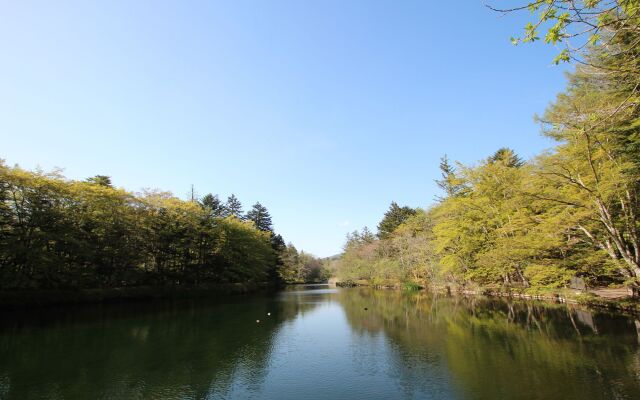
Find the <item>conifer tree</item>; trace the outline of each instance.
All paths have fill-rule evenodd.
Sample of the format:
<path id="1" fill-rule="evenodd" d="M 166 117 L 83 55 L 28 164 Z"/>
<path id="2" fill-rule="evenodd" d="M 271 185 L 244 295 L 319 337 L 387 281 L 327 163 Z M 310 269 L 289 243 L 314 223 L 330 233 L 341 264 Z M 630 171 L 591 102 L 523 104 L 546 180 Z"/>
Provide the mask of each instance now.
<path id="1" fill-rule="evenodd" d="M 375 239 L 376 238 L 374 233 L 373 233 L 366 225 L 362 230 L 359 235 L 360 239 L 361 242 L 366 243 L 372 243 Z"/>
<path id="2" fill-rule="evenodd" d="M 243 219 L 243 214 L 242 205 L 239 199 L 232 193 L 228 198 L 224 210 L 224 216 L 233 216 L 239 219 Z"/>
<path id="3" fill-rule="evenodd" d="M 217 195 L 207 194 L 199 201 L 202 207 L 210 212 L 211 216 L 219 218 L 223 216 L 225 211 L 225 206 L 219 199 Z"/>
<path id="4" fill-rule="evenodd" d="M 463 180 L 460 179 L 456 173 L 456 168 L 450 164 L 446 155 L 441 158 L 439 167 L 441 171 L 442 179 L 436 181 L 437 186 L 444 191 L 446 195 L 445 197 L 439 197 L 439 200 L 443 200 L 448 197 L 454 197 L 459 196 L 465 193 L 465 188 Z"/>
<path id="5" fill-rule="evenodd" d="M 271 217 L 266 207 L 265 207 L 258 202 L 253 205 L 251 210 L 248 211 L 246 215 L 246 219 L 254 222 L 256 227 L 260 230 L 269 232 L 273 232 Z"/>
<path id="6" fill-rule="evenodd" d="M 388 210 L 381 221 L 378 225 L 378 236 L 383 239 L 388 237 L 395 229 L 410 217 L 416 213 L 416 210 L 407 206 L 401 207 L 394 201 L 391 204 Z"/>
<path id="7" fill-rule="evenodd" d="M 524 162 L 513 150 L 509 148 L 504 147 L 497 150 L 492 156 L 488 158 L 488 163 L 497 163 L 499 162 L 508 167 L 514 167 L 518 168 L 523 166 Z"/>
<path id="8" fill-rule="evenodd" d="M 103 175 L 96 175 L 94 176 L 86 179 L 86 182 L 93 184 L 94 184 L 107 187 L 113 187 L 112 184 L 111 179 L 109 176 Z"/>

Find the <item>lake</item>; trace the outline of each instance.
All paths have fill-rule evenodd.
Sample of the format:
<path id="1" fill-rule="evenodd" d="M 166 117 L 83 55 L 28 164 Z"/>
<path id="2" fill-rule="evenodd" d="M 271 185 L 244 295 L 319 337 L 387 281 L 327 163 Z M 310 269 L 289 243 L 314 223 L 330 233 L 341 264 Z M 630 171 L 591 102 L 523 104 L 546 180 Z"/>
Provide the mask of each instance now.
<path id="1" fill-rule="evenodd" d="M 361 288 L 337 289 L 322 285 L 294 286 L 274 295 L 239 296 L 207 301 L 162 301 L 130 304 L 94 305 L 61 309 L 3 313 L 0 325 L 0 399 L 460 399 L 640 399 L 640 321 L 628 316 L 581 310 L 571 306 L 478 297 L 447 297 L 397 291 Z"/>

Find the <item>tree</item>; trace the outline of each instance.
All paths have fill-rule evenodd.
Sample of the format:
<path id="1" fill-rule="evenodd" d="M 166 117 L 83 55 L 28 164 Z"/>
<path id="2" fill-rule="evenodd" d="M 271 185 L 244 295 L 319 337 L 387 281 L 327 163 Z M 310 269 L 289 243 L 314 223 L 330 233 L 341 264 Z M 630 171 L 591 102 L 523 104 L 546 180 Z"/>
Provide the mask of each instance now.
<path id="1" fill-rule="evenodd" d="M 298 252 L 294 245 L 290 243 L 283 249 L 282 258 L 283 264 L 280 270 L 280 275 L 283 281 L 288 283 L 315 282 L 319 282 L 326 278 L 325 269 L 325 264 L 319 259 L 310 254 L 303 251 Z"/>
<path id="2" fill-rule="evenodd" d="M 624 74 L 628 78 L 636 80 L 640 79 L 640 62 L 638 58 L 638 40 L 640 36 L 640 3 L 636 0 L 607 1 L 603 0 L 563 0 L 541 1 L 535 0 L 508 9 L 490 8 L 501 13 L 509 13 L 527 10 L 534 16 L 532 21 L 528 22 L 524 29 L 524 35 L 511 39 L 513 44 L 536 42 L 540 39 L 538 35 L 540 30 L 546 30 L 544 42 L 553 45 L 564 44 L 563 48 L 553 61 L 556 63 L 574 61 L 584 65 L 589 65 L 604 71 L 613 71 Z M 606 50 L 596 60 L 592 56 L 596 46 Z"/>
<path id="3" fill-rule="evenodd" d="M 366 226 L 361 230 L 359 234 L 359 238 L 362 243 L 372 243 L 376 238 L 375 234 Z"/>
<path id="4" fill-rule="evenodd" d="M 273 282 L 279 266 L 278 253 L 283 247 L 282 238 L 257 229 L 254 223 L 232 218 L 217 218 L 211 211 L 219 203 L 214 196 L 205 196 L 200 203 L 178 199 L 170 193 L 150 189 L 138 195 L 95 182 L 105 180 L 77 181 L 67 180 L 58 173 L 30 172 L 17 167 L 9 168 L 0 161 L 0 290 L 58 288 L 71 289 L 138 286 L 201 284 L 211 282 Z"/>
<path id="5" fill-rule="evenodd" d="M 283 238 L 280 234 L 273 234 L 271 238 L 271 243 L 272 247 L 277 254 L 281 255 L 285 250 L 287 246 Z"/>
<path id="6" fill-rule="evenodd" d="M 529 2 L 507 10 L 497 10 L 505 13 L 528 9 L 537 16 L 526 25 L 524 37 L 512 39 L 514 43 L 537 41 L 539 29 L 546 29 L 545 42 L 552 44 L 563 43 L 564 47 L 554 61 L 576 61 L 576 71 L 570 76 L 568 88 L 547 111 L 542 119 L 545 134 L 559 143 L 552 153 L 540 157 L 537 174 L 543 178 L 537 190 L 533 190 L 532 196 L 548 201 L 548 209 L 557 211 L 570 226 L 571 238 L 577 243 L 572 247 L 593 248 L 587 254 L 608 254 L 618 272 L 627 278 L 637 292 L 640 285 L 640 222 L 638 216 L 640 209 L 640 124 L 640 3 L 636 0 L 607 1 L 601 0 L 583 1 L 556 0 Z"/>
<path id="7" fill-rule="evenodd" d="M 286 282 L 291 283 L 296 281 L 299 275 L 300 265 L 299 254 L 297 250 L 293 244 L 289 242 L 286 246 L 282 254 L 283 266 L 280 273 L 281 278 Z"/>
<path id="8" fill-rule="evenodd" d="M 378 225 L 378 236 L 383 239 L 388 237 L 393 231 L 410 217 L 416 214 L 416 210 L 407 206 L 401 207 L 394 201 L 391 204 L 388 210 L 381 221 Z"/>
<path id="9" fill-rule="evenodd" d="M 86 182 L 93 184 L 94 184 L 107 187 L 113 187 L 112 184 L 111 179 L 109 176 L 103 175 L 96 175 L 94 176 L 86 179 Z"/>
<path id="10" fill-rule="evenodd" d="M 243 219 L 243 212 L 242 205 L 239 199 L 232 193 L 228 198 L 225 205 L 224 213 L 224 217 L 233 216 L 239 219 Z"/>
<path id="11" fill-rule="evenodd" d="M 640 151 L 640 127 L 637 122 L 640 115 L 640 99 L 625 101 L 631 93 L 614 77 L 593 75 L 579 67 L 571 78 L 568 88 L 547 111 L 543 119 L 545 126 L 545 134 L 559 142 L 554 153 L 542 157 L 539 174 L 545 177 L 550 187 L 563 186 L 561 190 L 547 194 L 547 198 L 573 208 L 582 216 L 577 222 L 576 228 L 594 245 L 608 252 L 612 258 L 622 260 L 626 266 L 621 269 L 622 274 L 638 279 L 640 275 L 640 221 L 637 214 L 640 209 Z"/>
<path id="12" fill-rule="evenodd" d="M 440 189 L 442 189 L 445 193 L 446 197 L 453 197 L 463 195 L 465 192 L 465 188 L 463 182 L 457 177 L 456 173 L 456 169 L 450 164 L 446 155 L 440 159 L 440 163 L 439 167 L 441 171 L 442 179 L 440 180 L 436 180 L 436 183 Z M 444 198 L 440 197 L 440 201 Z"/>
<path id="13" fill-rule="evenodd" d="M 281 286 L 286 282 L 282 276 L 282 272 L 285 267 L 284 257 L 287 247 L 283 238 L 280 234 L 272 234 L 270 242 L 273 251 L 275 255 L 275 262 L 269 270 L 269 274 L 268 278 L 271 283 L 277 286 Z"/>
<path id="14" fill-rule="evenodd" d="M 393 234 L 389 239 L 391 247 L 391 255 L 398 260 L 399 272 L 400 279 L 404 281 L 410 280 L 414 282 L 425 281 L 436 282 L 438 278 L 438 271 L 437 258 L 434 250 L 433 241 L 433 225 L 432 216 L 422 210 L 417 210 L 416 214 L 408 219 L 395 230 Z"/>
<path id="15" fill-rule="evenodd" d="M 489 163 L 501 163 L 507 167 L 516 167 L 518 168 L 523 166 L 524 162 L 512 149 L 506 148 L 499 148 L 491 157 L 487 158 Z"/>
<path id="16" fill-rule="evenodd" d="M 217 195 L 207 194 L 200 201 L 201 206 L 205 209 L 208 210 L 213 217 L 220 218 L 224 216 L 225 210 L 225 206 L 219 199 Z"/>
<path id="17" fill-rule="evenodd" d="M 262 231 L 272 232 L 273 230 L 271 217 L 266 207 L 265 207 L 258 202 L 253 205 L 251 210 L 248 211 L 245 218 L 248 220 L 253 221 L 256 227 L 257 228 Z"/>
<path id="18" fill-rule="evenodd" d="M 2 269 L 9 263 L 4 257 L 9 257 L 10 251 L 10 240 L 12 237 L 12 228 L 14 224 L 14 215 L 10 207 L 10 190 L 12 189 L 9 177 L 9 170 L 5 165 L 4 160 L 0 158 L 0 276 L 2 276 Z"/>

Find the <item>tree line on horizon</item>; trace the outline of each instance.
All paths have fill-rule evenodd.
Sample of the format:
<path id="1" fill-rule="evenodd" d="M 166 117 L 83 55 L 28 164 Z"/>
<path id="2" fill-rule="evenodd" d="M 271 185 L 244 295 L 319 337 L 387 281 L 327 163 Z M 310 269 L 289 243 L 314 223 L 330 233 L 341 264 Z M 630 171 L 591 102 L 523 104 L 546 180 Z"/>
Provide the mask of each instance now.
<path id="1" fill-rule="evenodd" d="M 17 167 L 7 167 L 0 159 L 0 289 L 67 289 L 224 283 L 266 282 L 276 285 L 291 282 L 315 281 L 322 278 L 315 268 L 309 266 L 318 260 L 303 252 L 301 258 L 292 244 L 286 245 L 281 235 L 274 232 L 270 212 L 257 201 L 246 214 L 239 199 L 233 194 L 223 203 L 216 195 L 208 194 L 199 199 L 181 200 L 170 193 L 157 190 L 147 190 L 140 194 L 135 194 L 113 187 L 110 176 L 99 175 L 80 181 L 67 180 L 58 172 L 27 171 Z"/>
<path id="2" fill-rule="evenodd" d="M 577 48 L 568 43 L 555 61 L 576 61 L 576 69 L 568 75 L 567 87 L 538 119 L 542 127 L 542 134 L 556 142 L 553 148 L 525 162 L 511 149 L 503 148 L 473 166 L 451 163 L 445 155 L 440 162 L 442 177 L 437 183 L 442 192 L 436 204 L 425 210 L 399 206 L 393 203 L 380 223 L 376 235 L 367 229 L 348 235 L 342 259 L 336 273 L 346 280 L 366 280 L 375 284 L 390 282 L 443 282 L 497 288 L 557 288 L 567 286 L 572 277 L 583 277 L 590 285 L 626 284 L 637 292 L 640 281 L 640 2 L 622 1 L 611 4 L 596 0 L 589 2 L 554 1 L 528 3 L 503 12 L 507 13 L 527 9 L 534 15 L 534 23 L 527 24 L 524 35 L 514 43 L 538 41 L 538 30 L 547 28 L 546 43 L 565 43 L 579 36 L 575 27 L 587 27 L 585 44 Z"/>

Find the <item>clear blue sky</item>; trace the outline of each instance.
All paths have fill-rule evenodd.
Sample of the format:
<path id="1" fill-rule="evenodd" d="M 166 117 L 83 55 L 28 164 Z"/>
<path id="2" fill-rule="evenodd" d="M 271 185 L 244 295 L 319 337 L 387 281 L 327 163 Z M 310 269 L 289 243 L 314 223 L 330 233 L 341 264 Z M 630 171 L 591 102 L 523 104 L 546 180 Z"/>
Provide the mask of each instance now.
<path id="1" fill-rule="evenodd" d="M 508 38 L 519 33 L 528 15 L 501 17 L 485 8 L 480 0 L 452 2 L 350 0 L 292 1 L 26 1 L 0 1 L 0 158 L 28 169 L 62 167 L 67 178 L 80 179 L 97 174 L 111 175 L 115 184 L 135 192 L 146 186 L 168 190 L 183 198 L 193 183 L 199 193 L 236 194 L 247 207 L 258 200 L 270 209 L 276 230 L 299 248 L 323 257 L 340 252 L 346 232 L 367 225 L 374 228 L 391 201 L 427 208 L 437 194 L 438 162 L 442 155 L 470 164 L 507 145 L 527 159 L 550 146 L 533 120 L 564 86 L 563 70 L 551 64 L 555 49 L 541 45 L 513 47 Z"/>

